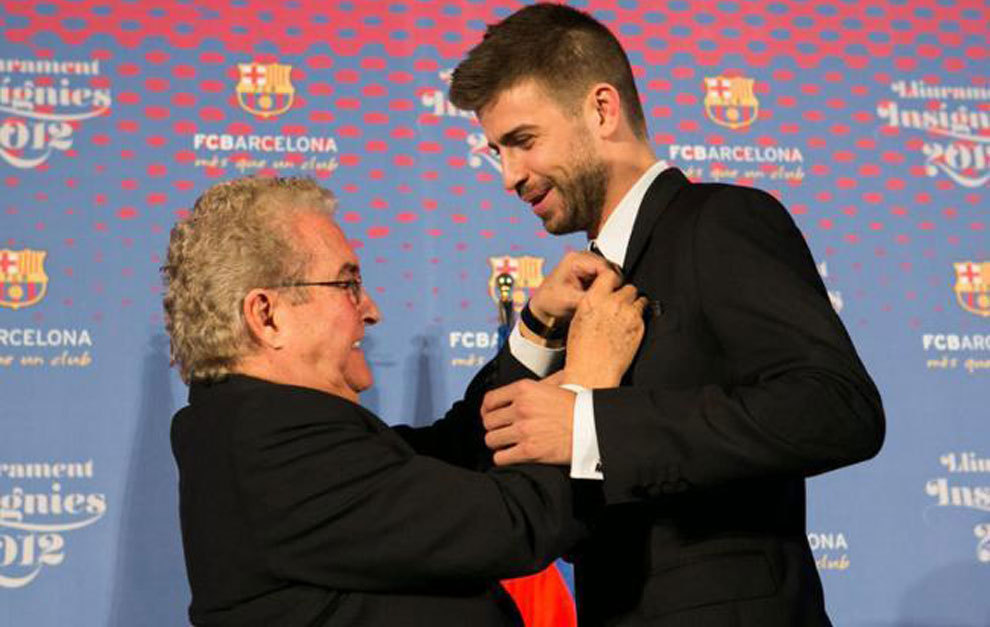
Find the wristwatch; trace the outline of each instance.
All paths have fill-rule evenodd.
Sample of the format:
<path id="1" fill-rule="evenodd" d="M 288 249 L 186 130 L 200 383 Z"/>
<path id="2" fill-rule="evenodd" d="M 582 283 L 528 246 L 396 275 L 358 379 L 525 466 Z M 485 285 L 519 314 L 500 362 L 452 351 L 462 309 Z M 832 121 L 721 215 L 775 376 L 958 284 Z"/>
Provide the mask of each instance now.
<path id="1" fill-rule="evenodd" d="M 546 340 L 562 340 L 566 338 L 568 329 L 568 325 L 564 324 L 557 326 L 552 323 L 548 326 L 542 323 L 532 312 L 529 303 L 528 301 L 519 314 L 524 325 L 532 332 L 536 335 Z"/>

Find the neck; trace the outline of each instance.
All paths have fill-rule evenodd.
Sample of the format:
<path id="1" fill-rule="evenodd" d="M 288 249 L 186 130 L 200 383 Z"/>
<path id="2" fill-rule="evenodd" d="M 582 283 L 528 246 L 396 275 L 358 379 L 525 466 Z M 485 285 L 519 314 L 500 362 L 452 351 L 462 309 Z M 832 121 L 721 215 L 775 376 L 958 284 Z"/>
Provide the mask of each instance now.
<path id="1" fill-rule="evenodd" d="M 609 160 L 610 164 L 610 180 L 599 222 L 587 230 L 588 239 L 595 239 L 612 213 L 626 194 L 652 165 L 656 162 L 656 158 L 648 142 L 644 141 L 637 141 L 630 144 L 624 144 L 615 150 L 615 158 Z"/>
<path id="2" fill-rule="evenodd" d="M 274 383 L 313 389 L 343 398 L 359 405 L 359 395 L 353 390 L 345 386 L 335 386 L 328 382 L 309 376 L 304 372 L 296 370 L 293 363 L 281 363 L 277 360 L 273 360 L 264 355 L 252 355 L 241 359 L 235 368 L 234 372 Z"/>

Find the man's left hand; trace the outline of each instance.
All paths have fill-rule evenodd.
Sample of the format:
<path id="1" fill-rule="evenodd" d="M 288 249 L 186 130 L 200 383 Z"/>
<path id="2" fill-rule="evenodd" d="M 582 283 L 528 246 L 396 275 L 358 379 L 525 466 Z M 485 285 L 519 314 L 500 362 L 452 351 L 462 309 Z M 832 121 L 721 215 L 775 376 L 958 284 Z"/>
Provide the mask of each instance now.
<path id="1" fill-rule="evenodd" d="M 524 379 L 486 393 L 480 412 L 487 432 L 485 439 L 486 445 L 494 451 L 494 460 L 497 465 L 505 465 L 532 462 L 566 465 L 571 461 L 573 419 L 575 393 L 549 382 Z"/>

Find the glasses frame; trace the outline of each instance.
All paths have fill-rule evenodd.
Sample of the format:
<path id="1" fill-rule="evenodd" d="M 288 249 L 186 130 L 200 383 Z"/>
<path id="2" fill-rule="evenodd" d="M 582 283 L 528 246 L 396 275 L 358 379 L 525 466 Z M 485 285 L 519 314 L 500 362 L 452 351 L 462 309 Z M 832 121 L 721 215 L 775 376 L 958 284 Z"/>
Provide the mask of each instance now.
<path id="1" fill-rule="evenodd" d="M 328 281 L 312 281 L 283 284 L 275 286 L 279 288 L 286 288 L 316 286 L 334 287 L 340 289 L 346 289 L 349 293 L 350 298 L 355 305 L 360 304 L 363 299 L 364 290 L 362 278 L 353 278 L 352 279 Z"/>

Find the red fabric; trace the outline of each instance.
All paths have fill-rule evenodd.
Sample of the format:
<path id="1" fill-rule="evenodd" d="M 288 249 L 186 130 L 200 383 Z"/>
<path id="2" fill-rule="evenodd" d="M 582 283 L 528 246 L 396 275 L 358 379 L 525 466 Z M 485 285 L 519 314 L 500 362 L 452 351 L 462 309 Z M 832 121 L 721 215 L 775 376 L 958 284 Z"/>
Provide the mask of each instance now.
<path id="1" fill-rule="evenodd" d="M 572 595 L 555 564 L 551 564 L 548 568 L 534 575 L 502 581 L 502 585 L 513 598 L 527 627 L 575 627 L 577 623 L 575 605 Z"/>

